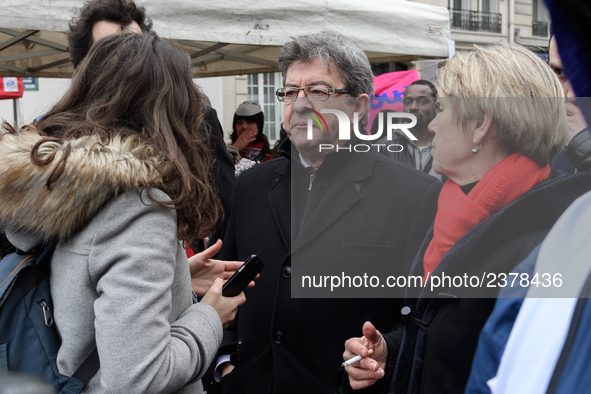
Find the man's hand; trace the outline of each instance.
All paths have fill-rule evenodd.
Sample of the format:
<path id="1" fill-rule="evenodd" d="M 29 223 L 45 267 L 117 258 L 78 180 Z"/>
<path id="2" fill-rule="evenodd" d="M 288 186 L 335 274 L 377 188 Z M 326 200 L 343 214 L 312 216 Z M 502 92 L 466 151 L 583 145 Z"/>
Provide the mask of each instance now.
<path id="1" fill-rule="evenodd" d="M 203 251 L 189 258 L 189 262 L 193 292 L 199 296 L 205 295 L 213 283 L 216 278 L 220 278 L 225 281 L 231 277 L 235 271 L 239 269 L 243 262 L 236 261 L 226 261 L 211 259 L 214 255 L 218 253 L 222 245 L 222 240 L 218 240 L 215 244 Z"/>
<path id="2" fill-rule="evenodd" d="M 348 374 L 350 386 L 355 390 L 366 388 L 374 384 L 378 380 L 384 377 L 388 353 L 388 349 L 385 341 L 383 337 L 380 333 L 370 322 L 366 322 L 363 327 L 362 331 L 364 336 L 359 338 L 352 338 L 346 341 L 345 346 L 345 351 L 342 359 L 347 360 L 358 355 L 365 357 L 358 362 L 346 367 L 345 370 Z M 369 349 L 373 349 L 373 353 L 370 358 L 366 356 Z"/>
<path id="3" fill-rule="evenodd" d="M 222 378 L 228 374 L 233 370 L 235 366 L 230 363 L 231 362 L 227 362 L 220 365 L 221 371 L 221 376 Z"/>
<path id="4" fill-rule="evenodd" d="M 572 102 L 568 102 L 566 105 L 567 118 L 568 132 L 569 135 L 567 144 L 574 137 L 581 131 L 587 127 L 584 117 L 581 110 Z"/>

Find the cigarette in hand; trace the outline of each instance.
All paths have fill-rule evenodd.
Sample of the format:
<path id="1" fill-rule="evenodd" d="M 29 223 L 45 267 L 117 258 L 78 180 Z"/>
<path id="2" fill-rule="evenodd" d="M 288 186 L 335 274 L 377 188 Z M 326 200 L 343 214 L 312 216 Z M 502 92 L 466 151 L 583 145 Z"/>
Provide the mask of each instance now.
<path id="1" fill-rule="evenodd" d="M 359 355 L 356 356 L 346 361 L 344 361 L 341 365 L 342 367 L 346 367 L 356 362 L 360 361 L 363 357 Z M 369 349 L 367 355 L 368 357 L 373 354 L 373 349 Z"/>

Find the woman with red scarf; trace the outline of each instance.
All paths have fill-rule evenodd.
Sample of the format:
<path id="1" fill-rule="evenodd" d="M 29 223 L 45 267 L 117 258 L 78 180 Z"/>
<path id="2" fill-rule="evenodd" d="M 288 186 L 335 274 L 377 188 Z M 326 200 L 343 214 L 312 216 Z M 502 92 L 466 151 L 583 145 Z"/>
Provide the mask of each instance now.
<path id="1" fill-rule="evenodd" d="M 591 176 L 586 173 L 569 176 L 551 172 L 549 164 L 552 158 L 564 148 L 568 136 L 563 94 L 559 80 L 538 56 L 518 45 L 500 44 L 456 55 L 445 62 L 438 75 L 441 110 L 428 127 L 435 135 L 432 143 L 433 169 L 448 178 L 440 193 L 436 217 L 411 268 L 411 275 L 424 277 L 424 287 L 407 288 L 405 306 L 401 311 L 405 325 L 404 329 L 381 336 L 369 321 L 363 327 L 363 337 L 347 340 L 343 357 L 347 359 L 356 355 L 366 356 L 369 349 L 373 349 L 372 355 L 346 368 L 350 386 L 355 389 L 371 386 L 377 391 L 401 393 L 463 393 L 467 381 L 479 334 L 493 308 L 500 286 L 512 285 L 509 274 L 543 239 L 557 219 L 576 198 L 591 189 Z"/>

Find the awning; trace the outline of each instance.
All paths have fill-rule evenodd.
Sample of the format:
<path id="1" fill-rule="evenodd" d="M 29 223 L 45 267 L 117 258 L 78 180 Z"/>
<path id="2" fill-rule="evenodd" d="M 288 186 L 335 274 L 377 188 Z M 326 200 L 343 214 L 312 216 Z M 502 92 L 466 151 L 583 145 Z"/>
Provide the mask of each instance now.
<path id="1" fill-rule="evenodd" d="M 325 30 L 337 31 L 349 37 L 364 49 L 372 63 L 381 63 L 447 57 L 450 34 L 449 12 L 446 8 L 401 0 L 380 1 L 376 0 L 300 0 L 289 3 L 269 0 L 234 1 L 192 0 L 137 0 L 138 4 L 144 6 L 156 32 L 162 37 L 172 40 L 191 55 L 196 76 L 204 77 L 277 71 L 276 60 L 280 47 L 293 36 Z M 85 2 L 70 0 L 2 0 L 0 11 L 0 76 L 70 77 L 74 69 L 69 62 L 65 35 L 70 19 Z"/>

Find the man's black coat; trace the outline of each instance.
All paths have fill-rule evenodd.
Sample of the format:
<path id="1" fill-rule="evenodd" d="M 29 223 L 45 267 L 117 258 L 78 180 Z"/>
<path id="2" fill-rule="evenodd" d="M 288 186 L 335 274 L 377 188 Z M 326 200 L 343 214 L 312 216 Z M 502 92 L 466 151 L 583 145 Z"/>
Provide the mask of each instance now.
<path id="1" fill-rule="evenodd" d="M 345 339 L 361 335 L 362 324 L 369 319 L 381 330 L 387 331 L 399 324 L 399 299 L 310 298 L 291 298 L 292 285 L 299 286 L 302 274 L 317 266 L 322 272 L 340 275 L 342 271 L 386 272 L 390 275 L 405 275 L 434 217 L 437 199 L 441 184 L 433 178 L 376 153 L 350 154 L 343 152 L 328 154 L 314 177 L 313 188 L 309 190 L 310 176 L 300 163 L 299 154 L 294 150 L 293 167 L 289 159 L 289 140 L 281 150 L 287 157 L 266 162 L 247 171 L 237 180 L 232 199 L 232 211 L 221 254 L 223 260 L 243 260 L 253 253 L 258 254 L 265 266 L 255 287 L 245 290 L 247 301 L 240 309 L 237 319 L 226 333 L 220 354 L 234 353 L 233 361 L 237 367 L 221 381 L 225 393 L 335 393 L 344 371 L 340 368 Z M 323 296 L 331 293 L 329 289 L 299 289 Z M 401 289 L 380 289 L 391 296 L 402 296 Z M 358 289 L 342 290 L 341 296 L 359 296 Z M 292 267 L 292 250 L 297 256 L 297 264 Z"/>

